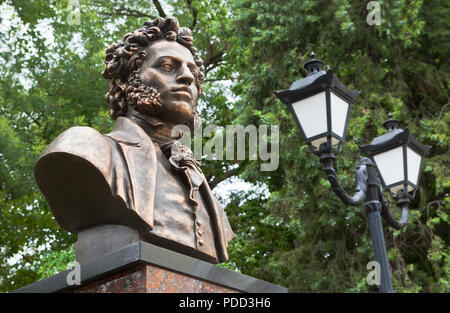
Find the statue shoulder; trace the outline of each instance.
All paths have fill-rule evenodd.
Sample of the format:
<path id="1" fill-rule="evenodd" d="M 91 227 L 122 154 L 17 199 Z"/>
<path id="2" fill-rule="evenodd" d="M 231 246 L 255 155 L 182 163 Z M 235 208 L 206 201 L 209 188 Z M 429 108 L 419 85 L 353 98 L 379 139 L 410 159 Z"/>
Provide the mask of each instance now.
<path id="1" fill-rule="evenodd" d="M 97 131 L 89 127 L 72 127 L 59 135 L 47 148 L 39 158 L 34 169 L 35 178 L 38 186 L 46 198 L 57 222 L 68 231 L 75 232 L 93 225 L 105 223 L 108 210 L 117 210 L 121 208 L 125 209 L 126 205 L 121 198 L 114 198 L 111 186 L 112 181 L 111 176 L 111 153 L 113 149 L 108 139 Z"/>
<path id="2" fill-rule="evenodd" d="M 109 160 L 111 153 L 111 147 L 108 141 L 104 136 L 91 127 L 77 126 L 68 129 L 59 135 L 45 150 L 42 154 L 39 159 L 40 160 L 49 156 L 59 154 L 70 155 L 84 159 L 96 166 L 101 172 L 106 173 L 108 172 Z"/>

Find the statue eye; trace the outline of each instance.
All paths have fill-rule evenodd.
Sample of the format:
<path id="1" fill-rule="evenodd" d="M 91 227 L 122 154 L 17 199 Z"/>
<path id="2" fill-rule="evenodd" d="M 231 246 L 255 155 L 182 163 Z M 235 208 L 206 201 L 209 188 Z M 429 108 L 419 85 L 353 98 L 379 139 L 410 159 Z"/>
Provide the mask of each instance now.
<path id="1" fill-rule="evenodd" d="M 198 71 L 194 70 L 191 70 L 192 73 L 194 77 L 196 83 L 197 82 L 199 81 L 199 76 Z"/>
<path id="2" fill-rule="evenodd" d="M 163 63 L 161 66 L 162 69 L 169 72 L 172 71 L 173 67 L 170 63 Z"/>

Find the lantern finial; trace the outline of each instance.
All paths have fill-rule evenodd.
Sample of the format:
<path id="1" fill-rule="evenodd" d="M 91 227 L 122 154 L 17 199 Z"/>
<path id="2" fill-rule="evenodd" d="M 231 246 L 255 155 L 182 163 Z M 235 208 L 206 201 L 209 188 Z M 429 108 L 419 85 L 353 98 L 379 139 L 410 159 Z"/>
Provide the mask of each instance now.
<path id="1" fill-rule="evenodd" d="M 308 72 L 307 76 L 309 76 L 318 72 L 320 72 L 325 64 L 322 60 L 314 58 L 316 57 L 314 51 L 311 51 L 310 56 L 311 59 L 307 62 L 305 63 L 304 67 Z"/>
<path id="2" fill-rule="evenodd" d="M 394 120 L 393 118 L 393 114 L 391 113 L 389 113 L 388 116 L 389 119 L 387 121 L 383 123 L 383 125 L 387 130 L 388 131 L 392 131 L 398 129 L 398 127 L 400 123 L 398 120 Z"/>

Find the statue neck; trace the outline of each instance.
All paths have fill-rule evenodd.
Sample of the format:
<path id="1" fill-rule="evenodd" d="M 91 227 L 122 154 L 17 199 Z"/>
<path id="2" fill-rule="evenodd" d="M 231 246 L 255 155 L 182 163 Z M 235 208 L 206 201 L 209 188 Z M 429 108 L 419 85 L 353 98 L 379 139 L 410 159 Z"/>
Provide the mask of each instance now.
<path id="1" fill-rule="evenodd" d="M 152 141 L 160 146 L 165 146 L 172 143 L 180 138 L 181 134 L 178 133 L 176 136 L 172 136 L 172 130 L 174 125 L 157 117 L 145 115 L 140 113 L 131 107 L 128 108 L 126 116 L 135 122 L 148 134 Z"/>

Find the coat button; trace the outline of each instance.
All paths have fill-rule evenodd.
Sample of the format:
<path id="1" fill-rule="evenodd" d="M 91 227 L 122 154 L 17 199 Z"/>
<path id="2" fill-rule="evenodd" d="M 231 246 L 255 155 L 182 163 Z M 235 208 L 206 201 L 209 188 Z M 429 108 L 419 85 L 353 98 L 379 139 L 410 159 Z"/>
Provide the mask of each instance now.
<path id="1" fill-rule="evenodd" d="M 202 236 L 202 234 L 203 234 L 201 230 L 198 230 L 197 232 L 198 236 Z"/>
<path id="2" fill-rule="evenodd" d="M 196 224 L 198 227 L 202 226 L 201 222 L 197 220 L 196 219 Z"/>
<path id="3" fill-rule="evenodd" d="M 204 241 L 203 240 L 199 240 L 198 243 L 201 247 L 202 246 L 204 245 Z"/>

